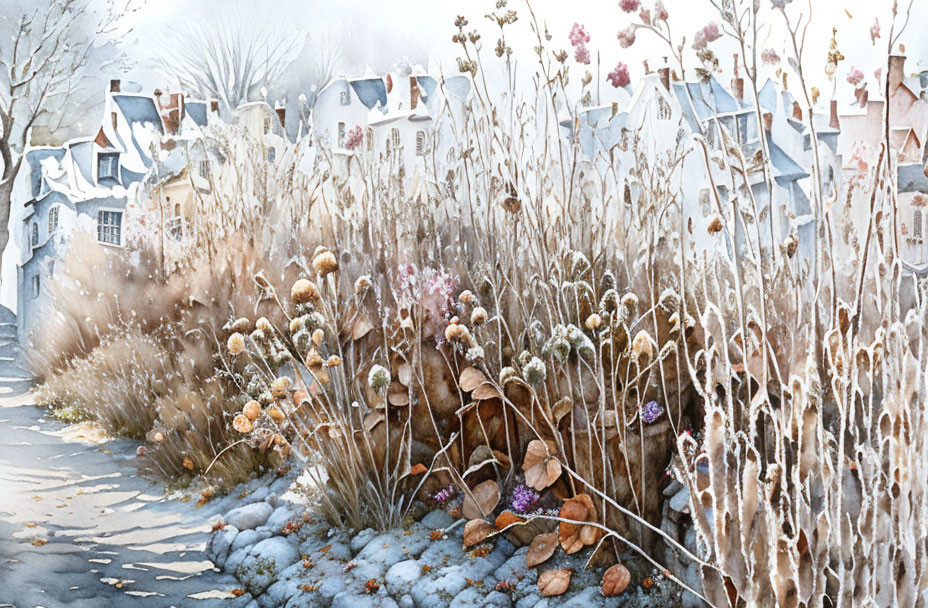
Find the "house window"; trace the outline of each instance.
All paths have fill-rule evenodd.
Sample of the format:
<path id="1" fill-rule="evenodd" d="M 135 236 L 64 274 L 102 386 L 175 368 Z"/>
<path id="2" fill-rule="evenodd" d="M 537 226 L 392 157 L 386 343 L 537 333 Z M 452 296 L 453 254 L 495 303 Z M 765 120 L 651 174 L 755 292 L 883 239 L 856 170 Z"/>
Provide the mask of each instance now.
<path id="1" fill-rule="evenodd" d="M 917 241 L 923 238 L 923 222 L 922 213 L 921 209 L 917 208 L 913 210 L 913 238 Z"/>
<path id="2" fill-rule="evenodd" d="M 38 244 L 39 236 L 38 225 L 34 221 L 31 225 L 31 246 L 35 248 Z"/>
<path id="3" fill-rule="evenodd" d="M 51 278 L 54 274 L 55 265 L 55 261 L 51 259 L 48 263 L 48 273 Z"/>
<path id="4" fill-rule="evenodd" d="M 350 105 L 350 94 L 347 90 L 340 92 L 340 101 L 341 105 L 346 106 Z"/>
<path id="5" fill-rule="evenodd" d="M 372 128 L 368 128 L 366 132 L 367 142 L 367 147 L 369 151 L 373 150 L 373 132 Z"/>
<path id="6" fill-rule="evenodd" d="M 346 135 L 346 124 L 343 122 L 338 122 L 338 135 L 337 139 L 339 149 L 340 148 L 344 147 Z"/>
<path id="7" fill-rule="evenodd" d="M 267 152 L 267 159 L 268 163 L 274 163 L 276 159 L 276 150 L 274 147 L 270 147 Z"/>
<path id="8" fill-rule="evenodd" d="M 40 277 L 38 273 L 32 276 L 32 296 L 34 299 L 39 297 L 40 291 Z"/>
<path id="9" fill-rule="evenodd" d="M 118 177 L 118 163 L 119 153 L 100 153 L 98 156 L 98 181 L 106 178 L 117 179 Z"/>
<path id="10" fill-rule="evenodd" d="M 198 170 L 200 177 L 205 179 L 209 178 L 209 164 L 208 160 L 204 159 L 199 161 L 198 166 Z"/>
<path id="11" fill-rule="evenodd" d="M 392 143 L 394 147 L 399 147 L 400 143 L 400 132 L 398 128 L 392 128 L 391 131 L 391 135 Z"/>
<path id="12" fill-rule="evenodd" d="M 120 245 L 121 241 L 121 230 L 122 212 L 118 211 L 113 211 L 99 210 L 97 218 L 97 234 L 99 242 L 114 245 Z"/>
<path id="13" fill-rule="evenodd" d="M 667 120 L 671 118 L 671 108 L 669 104 L 663 97 L 658 97 L 658 120 Z"/>
<path id="14" fill-rule="evenodd" d="M 116 112 L 111 112 L 111 116 L 112 127 L 115 132 L 118 128 L 118 116 Z"/>
<path id="15" fill-rule="evenodd" d="M 419 156 L 424 156 L 425 152 L 425 135 L 424 131 L 418 131 L 416 137 L 416 154 Z"/>
<path id="16" fill-rule="evenodd" d="M 263 127 L 263 133 L 266 135 L 270 133 L 271 127 L 271 121 L 270 117 L 266 117 L 264 118 Z"/>
<path id="17" fill-rule="evenodd" d="M 52 234 L 56 232 L 58 226 L 59 206 L 55 205 L 50 208 L 48 212 L 48 234 Z"/>

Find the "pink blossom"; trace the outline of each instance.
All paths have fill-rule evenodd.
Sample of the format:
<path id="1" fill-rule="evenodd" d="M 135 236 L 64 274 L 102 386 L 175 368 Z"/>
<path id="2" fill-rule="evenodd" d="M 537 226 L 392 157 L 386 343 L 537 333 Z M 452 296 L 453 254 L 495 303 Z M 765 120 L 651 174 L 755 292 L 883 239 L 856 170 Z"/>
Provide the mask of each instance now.
<path id="1" fill-rule="evenodd" d="M 714 22 L 710 22 L 695 34 L 692 48 L 696 50 L 702 50 L 706 48 L 708 44 L 716 40 L 722 36 L 718 25 Z"/>
<path id="2" fill-rule="evenodd" d="M 621 10 L 627 13 L 630 13 L 638 9 L 640 5 L 640 0 L 619 0 L 619 6 Z"/>
<path id="3" fill-rule="evenodd" d="M 881 34 L 881 29 L 878 18 L 876 18 L 874 24 L 870 28 L 870 34 L 873 45 L 874 43 L 875 45 L 876 39 L 880 38 Z"/>
<path id="4" fill-rule="evenodd" d="M 618 32 L 617 37 L 622 48 L 629 48 L 634 44 L 636 37 L 636 29 L 635 25 L 631 25 L 626 28 Z"/>
<path id="5" fill-rule="evenodd" d="M 774 65 L 780 62 L 780 58 L 776 52 L 773 48 L 767 48 L 762 52 L 761 57 L 763 63 L 769 65 Z"/>
<path id="6" fill-rule="evenodd" d="M 577 23 L 574 23 L 569 35 L 569 39 L 572 46 L 574 47 L 588 43 L 591 39 L 589 35 L 585 30 L 584 26 Z"/>
<path id="7" fill-rule="evenodd" d="M 627 65 L 623 62 L 619 62 L 614 69 L 608 74 L 607 78 L 614 87 L 618 88 L 627 86 L 630 82 L 630 78 Z"/>
<path id="8" fill-rule="evenodd" d="M 590 64 L 591 59 L 590 54 L 587 48 L 584 44 L 580 44 L 575 47 L 575 59 L 578 63 L 585 64 Z"/>
<path id="9" fill-rule="evenodd" d="M 875 69 L 874 74 L 875 80 L 876 80 L 878 84 L 881 80 L 882 74 L 882 67 Z"/>
<path id="10" fill-rule="evenodd" d="M 661 21 L 666 21 L 669 16 L 668 12 L 663 3 L 662 0 L 657 0 L 654 6 L 654 23 Z"/>
<path id="11" fill-rule="evenodd" d="M 847 76 L 847 81 L 851 84 L 856 87 L 863 81 L 864 77 L 863 72 L 856 68 L 852 68 Z"/>
<path id="12" fill-rule="evenodd" d="M 349 150 L 353 149 L 360 145 L 363 139 L 363 134 L 360 126 L 356 126 L 356 127 L 348 132 L 344 147 Z"/>
<path id="13" fill-rule="evenodd" d="M 639 17 L 643 23 L 647 25 L 651 25 L 651 16 L 649 10 L 642 7 L 639 13 Z"/>

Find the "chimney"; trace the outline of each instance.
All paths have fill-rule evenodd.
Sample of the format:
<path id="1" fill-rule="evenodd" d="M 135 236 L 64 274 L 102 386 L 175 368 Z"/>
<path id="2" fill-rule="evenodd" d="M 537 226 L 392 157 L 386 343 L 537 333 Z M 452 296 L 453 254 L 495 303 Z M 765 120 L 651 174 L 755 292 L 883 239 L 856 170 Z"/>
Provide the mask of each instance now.
<path id="1" fill-rule="evenodd" d="M 160 88 L 156 88 L 153 92 L 153 94 L 156 100 L 158 107 L 160 108 L 162 107 L 162 103 L 161 98 L 163 94 L 163 93 Z"/>
<path id="2" fill-rule="evenodd" d="M 386 89 L 388 94 L 392 91 L 393 85 L 392 77 L 389 73 L 386 78 Z"/>
<path id="3" fill-rule="evenodd" d="M 902 82 L 904 77 L 904 69 L 906 58 L 904 55 L 891 55 L 889 58 L 888 83 L 891 91 L 896 89 Z"/>
<path id="4" fill-rule="evenodd" d="M 666 90 L 670 91 L 670 67 L 661 67 L 658 71 L 661 83 Z"/>
<path id="5" fill-rule="evenodd" d="M 275 112 L 280 123 L 282 127 L 286 128 L 286 107 L 280 106 L 275 108 Z"/>
<path id="6" fill-rule="evenodd" d="M 793 118 L 799 121 L 802 121 L 802 110 L 798 102 L 794 101 L 792 110 Z"/>
<path id="7" fill-rule="evenodd" d="M 121 82 L 119 79 L 111 79 L 110 82 L 110 92 L 112 93 L 116 93 L 120 92 L 120 88 Z"/>
<path id="8" fill-rule="evenodd" d="M 734 95 L 738 100 L 743 99 L 744 93 L 744 83 L 743 78 L 740 77 L 739 72 L 739 56 L 736 52 L 734 56 L 733 72 L 734 76 L 731 82 L 732 90 Z"/>
<path id="9" fill-rule="evenodd" d="M 648 62 L 648 60 L 644 60 L 643 63 L 646 75 L 650 74 L 651 72 Z"/>
<path id="10" fill-rule="evenodd" d="M 414 76 L 409 76 L 410 96 L 410 109 L 413 110 L 417 107 L 419 95 L 418 79 Z"/>
<path id="11" fill-rule="evenodd" d="M 772 126 L 772 120 L 773 118 L 772 113 L 768 112 L 763 113 L 763 118 L 764 128 L 765 132 L 769 134 L 771 130 Z"/>
<path id="12" fill-rule="evenodd" d="M 788 85 L 787 80 L 788 74 L 785 70 L 782 74 L 782 87 L 784 91 L 788 90 Z"/>
<path id="13" fill-rule="evenodd" d="M 840 125 L 838 117 L 837 108 L 837 100 L 833 99 L 830 102 L 830 116 L 829 127 L 836 129 L 840 129 Z"/>
<path id="14" fill-rule="evenodd" d="M 865 85 L 863 87 L 856 89 L 855 93 L 859 107 L 863 108 L 867 106 L 868 100 L 868 90 Z"/>
<path id="15" fill-rule="evenodd" d="M 218 100 L 210 100 L 209 105 L 209 107 L 210 111 L 215 113 L 219 111 L 219 104 Z"/>

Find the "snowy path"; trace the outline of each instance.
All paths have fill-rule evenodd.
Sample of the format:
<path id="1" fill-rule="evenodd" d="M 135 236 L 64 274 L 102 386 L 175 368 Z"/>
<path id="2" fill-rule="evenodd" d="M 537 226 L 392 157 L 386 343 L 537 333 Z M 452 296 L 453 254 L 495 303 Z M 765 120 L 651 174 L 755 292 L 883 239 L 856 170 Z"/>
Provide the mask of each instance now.
<path id="1" fill-rule="evenodd" d="M 76 429 L 44 417 L 45 411 L 32 405 L 29 393 L 14 395 L 24 389 L 23 382 L 8 382 L 4 388 L 0 379 L 0 608 L 67 607 L 81 608 L 242 606 L 249 598 L 232 599 L 231 590 L 239 586 L 233 577 L 216 572 L 204 552 L 211 524 L 218 514 L 229 508 L 230 497 L 195 509 L 195 503 L 165 500 L 163 487 L 136 476 L 133 464 L 136 443 L 121 438 L 98 445 L 80 436 Z"/>

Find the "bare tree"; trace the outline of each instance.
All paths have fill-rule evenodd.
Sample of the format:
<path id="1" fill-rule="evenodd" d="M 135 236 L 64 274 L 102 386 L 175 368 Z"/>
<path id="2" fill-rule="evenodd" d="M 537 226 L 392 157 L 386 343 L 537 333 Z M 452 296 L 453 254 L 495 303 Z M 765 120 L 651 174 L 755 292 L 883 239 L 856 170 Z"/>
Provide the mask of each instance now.
<path id="1" fill-rule="evenodd" d="M 14 180 L 21 166 L 32 129 L 41 126 L 53 130 L 63 127 L 63 117 L 74 116 L 68 109 L 75 98 L 87 92 L 85 86 L 90 64 L 100 67 L 97 57 L 103 40 L 114 31 L 118 17 L 134 9 L 126 4 L 117 6 L 113 1 L 107 2 L 101 10 L 95 10 L 91 0 L 44 0 L 38 1 L 0 0 L 0 120 L 0 245 L 1 253 L 9 241 L 8 225 L 11 211 L 11 198 Z"/>
<path id="2" fill-rule="evenodd" d="M 165 28 L 159 50 L 156 54 L 155 69 L 167 78 L 176 82 L 180 87 L 205 97 L 217 99 L 230 110 L 245 102 L 257 99 L 262 88 L 271 88 L 295 57 L 300 47 L 301 37 L 295 28 L 281 27 L 280 19 L 258 18 L 240 7 L 236 9 L 227 5 L 214 5 L 207 19 L 187 19 L 179 24 L 174 23 Z"/>

